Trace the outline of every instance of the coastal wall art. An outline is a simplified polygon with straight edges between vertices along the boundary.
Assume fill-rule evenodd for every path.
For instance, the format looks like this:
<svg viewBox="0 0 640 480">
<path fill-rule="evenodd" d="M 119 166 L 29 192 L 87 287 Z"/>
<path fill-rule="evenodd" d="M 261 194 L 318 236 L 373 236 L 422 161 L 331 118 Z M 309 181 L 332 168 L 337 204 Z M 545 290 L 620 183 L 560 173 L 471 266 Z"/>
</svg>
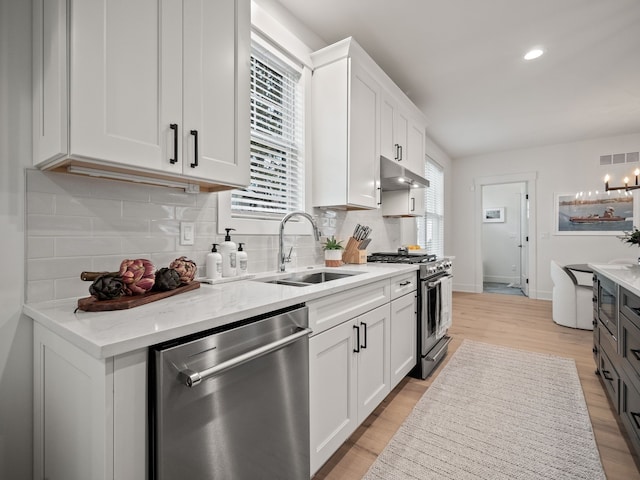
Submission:
<svg viewBox="0 0 640 480">
<path fill-rule="evenodd" d="M 632 231 L 634 224 L 634 202 L 633 195 L 629 192 L 622 192 L 559 194 L 555 194 L 555 234 L 560 235 L 619 235 L 626 231 Z"/>
<path fill-rule="evenodd" d="M 501 223 L 505 222 L 505 207 L 499 207 L 497 208 L 484 208 L 483 221 L 485 223 Z"/>
</svg>

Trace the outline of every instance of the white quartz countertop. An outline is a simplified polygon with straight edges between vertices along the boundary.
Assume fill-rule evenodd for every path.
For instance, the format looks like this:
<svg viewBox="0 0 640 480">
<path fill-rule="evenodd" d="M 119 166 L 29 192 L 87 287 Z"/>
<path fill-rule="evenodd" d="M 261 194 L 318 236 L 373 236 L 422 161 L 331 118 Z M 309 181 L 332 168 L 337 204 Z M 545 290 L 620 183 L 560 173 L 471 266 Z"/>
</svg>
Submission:
<svg viewBox="0 0 640 480">
<path fill-rule="evenodd" d="M 640 296 L 640 267 L 639 265 L 628 263 L 630 264 L 589 264 L 593 271 L 603 275 L 619 285 L 630 291 L 636 295 Z"/>
<path fill-rule="evenodd" d="M 334 272 L 358 272 L 355 276 L 303 287 L 264 283 L 256 280 L 281 275 L 275 272 L 259 274 L 253 279 L 209 285 L 203 283 L 198 289 L 127 310 L 104 312 L 76 312 L 77 298 L 24 305 L 23 312 L 34 320 L 96 358 L 105 358 L 129 352 L 190 334 L 199 332 L 322 297 L 408 272 L 418 270 L 416 265 L 390 264 L 363 264 L 329 268 L 320 267 L 292 269 L 286 274 L 327 270 Z"/>
</svg>

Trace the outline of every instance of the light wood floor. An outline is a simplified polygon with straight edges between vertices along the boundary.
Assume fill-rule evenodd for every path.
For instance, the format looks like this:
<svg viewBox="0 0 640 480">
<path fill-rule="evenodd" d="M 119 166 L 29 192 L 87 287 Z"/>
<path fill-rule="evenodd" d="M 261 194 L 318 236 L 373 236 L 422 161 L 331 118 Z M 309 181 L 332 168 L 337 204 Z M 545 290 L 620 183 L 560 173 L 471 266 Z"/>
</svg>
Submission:
<svg viewBox="0 0 640 480">
<path fill-rule="evenodd" d="M 432 376 L 425 381 L 406 377 L 313 478 L 313 479 L 358 480 L 362 477 L 448 360 L 464 339 L 468 339 L 526 350 L 553 354 L 575 359 L 590 415 L 607 480 L 627 480 L 640 479 L 640 473 L 610 406 L 599 377 L 595 375 L 595 363 L 592 356 L 592 332 L 573 329 L 556 325 L 551 318 L 551 302 L 507 295 L 491 294 L 472 294 L 455 292 L 453 303 L 453 325 L 449 332 L 453 337 L 447 357 Z"/>
</svg>

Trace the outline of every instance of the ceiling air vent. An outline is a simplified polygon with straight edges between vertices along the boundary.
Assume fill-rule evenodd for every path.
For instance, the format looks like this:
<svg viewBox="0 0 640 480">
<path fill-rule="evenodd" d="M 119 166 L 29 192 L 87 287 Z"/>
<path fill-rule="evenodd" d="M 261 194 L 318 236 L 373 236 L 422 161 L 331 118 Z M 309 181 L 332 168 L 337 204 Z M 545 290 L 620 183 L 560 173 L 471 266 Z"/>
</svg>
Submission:
<svg viewBox="0 0 640 480">
<path fill-rule="evenodd" d="M 611 165 L 629 163 L 639 163 L 639 152 L 630 152 L 628 153 L 621 153 L 605 155 L 600 155 L 600 165 Z"/>
</svg>

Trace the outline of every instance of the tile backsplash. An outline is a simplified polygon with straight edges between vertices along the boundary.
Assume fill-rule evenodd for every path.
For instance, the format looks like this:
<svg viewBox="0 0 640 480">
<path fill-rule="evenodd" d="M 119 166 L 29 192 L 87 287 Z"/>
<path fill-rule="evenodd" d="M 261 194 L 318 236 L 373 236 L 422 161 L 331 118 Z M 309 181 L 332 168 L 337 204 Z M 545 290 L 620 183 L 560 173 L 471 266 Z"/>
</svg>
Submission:
<svg viewBox="0 0 640 480">
<path fill-rule="evenodd" d="M 199 268 L 198 275 L 204 275 L 205 257 L 213 243 L 222 243 L 224 236 L 217 233 L 217 215 L 218 201 L 216 193 L 189 194 L 177 189 L 70 175 L 29 169 L 27 173 L 26 266 L 27 285 L 26 298 L 28 302 L 87 296 L 89 283 L 79 280 L 81 271 L 116 271 L 124 258 L 149 258 L 157 268 L 168 265 L 174 258 L 184 255 L 195 261 Z M 399 219 L 383 219 L 377 211 L 333 212 L 336 238 L 347 239 L 356 222 L 373 226 L 374 233 L 369 251 L 389 249 L 400 244 Z M 233 236 L 235 243 L 243 242 L 249 258 L 249 273 L 276 271 L 278 239 L 275 235 L 238 235 Z M 291 267 L 321 264 L 324 258 L 320 246 L 311 235 L 286 235 L 286 247 L 294 247 Z M 195 222 L 195 240 L 192 246 L 179 245 L 180 221 Z M 328 213 L 316 208 L 314 213 L 321 221 Z"/>
</svg>

